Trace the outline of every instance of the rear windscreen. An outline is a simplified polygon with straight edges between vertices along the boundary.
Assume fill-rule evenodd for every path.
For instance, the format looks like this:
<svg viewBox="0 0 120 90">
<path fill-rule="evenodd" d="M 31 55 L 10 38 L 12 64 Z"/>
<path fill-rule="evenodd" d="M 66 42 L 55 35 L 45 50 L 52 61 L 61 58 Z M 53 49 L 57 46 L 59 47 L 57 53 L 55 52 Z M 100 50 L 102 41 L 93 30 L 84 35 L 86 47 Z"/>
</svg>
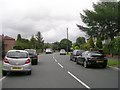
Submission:
<svg viewBox="0 0 120 90">
<path fill-rule="evenodd" d="M 8 52 L 6 56 L 10 58 L 28 58 L 28 54 L 24 52 Z"/>
</svg>

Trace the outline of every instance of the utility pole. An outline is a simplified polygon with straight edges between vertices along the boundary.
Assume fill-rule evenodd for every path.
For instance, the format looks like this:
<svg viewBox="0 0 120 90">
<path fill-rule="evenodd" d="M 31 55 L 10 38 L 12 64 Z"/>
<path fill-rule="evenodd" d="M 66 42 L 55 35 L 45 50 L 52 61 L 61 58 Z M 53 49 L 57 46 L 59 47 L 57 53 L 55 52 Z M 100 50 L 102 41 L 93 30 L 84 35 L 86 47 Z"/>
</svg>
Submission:
<svg viewBox="0 0 120 90">
<path fill-rule="evenodd" d="M 67 29 L 67 55 L 68 53 L 68 27 Z"/>
</svg>

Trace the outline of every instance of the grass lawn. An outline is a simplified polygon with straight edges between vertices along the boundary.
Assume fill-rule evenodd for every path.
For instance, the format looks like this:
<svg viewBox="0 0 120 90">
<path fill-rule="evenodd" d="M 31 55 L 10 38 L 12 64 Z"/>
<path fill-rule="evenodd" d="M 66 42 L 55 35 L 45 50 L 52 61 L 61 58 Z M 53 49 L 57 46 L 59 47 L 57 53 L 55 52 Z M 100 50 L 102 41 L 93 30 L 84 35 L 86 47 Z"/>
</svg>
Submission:
<svg viewBox="0 0 120 90">
<path fill-rule="evenodd" d="M 120 61 L 111 59 L 109 59 L 108 62 L 108 66 L 116 66 L 120 65 Z"/>
</svg>

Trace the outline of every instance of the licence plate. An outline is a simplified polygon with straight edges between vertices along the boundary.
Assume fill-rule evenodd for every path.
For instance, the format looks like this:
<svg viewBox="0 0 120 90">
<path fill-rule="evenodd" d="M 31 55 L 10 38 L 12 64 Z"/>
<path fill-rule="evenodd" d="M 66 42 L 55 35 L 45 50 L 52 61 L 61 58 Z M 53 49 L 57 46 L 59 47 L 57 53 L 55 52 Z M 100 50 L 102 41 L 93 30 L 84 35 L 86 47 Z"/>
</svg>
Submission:
<svg viewBox="0 0 120 90">
<path fill-rule="evenodd" d="M 11 70 L 23 70 L 23 68 L 21 67 L 12 67 Z"/>
<path fill-rule="evenodd" d="M 101 61 L 99 60 L 95 62 L 100 63 L 104 62 L 105 61 Z"/>
</svg>

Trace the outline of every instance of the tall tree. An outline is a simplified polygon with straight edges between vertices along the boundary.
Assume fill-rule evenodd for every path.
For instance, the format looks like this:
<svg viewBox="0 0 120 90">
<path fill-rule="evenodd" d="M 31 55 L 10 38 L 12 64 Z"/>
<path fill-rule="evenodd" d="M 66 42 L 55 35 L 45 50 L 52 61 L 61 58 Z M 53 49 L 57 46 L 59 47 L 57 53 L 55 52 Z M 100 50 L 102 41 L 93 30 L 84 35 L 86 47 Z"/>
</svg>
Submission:
<svg viewBox="0 0 120 90">
<path fill-rule="evenodd" d="M 37 44 L 39 49 L 43 49 L 44 42 L 43 38 L 41 34 L 41 32 L 37 32 L 36 36 L 38 44 Z"/>
<path fill-rule="evenodd" d="M 94 10 L 84 10 L 84 14 L 80 14 L 83 22 L 84 24 L 85 22 L 86 26 L 78 25 L 76 25 L 80 28 L 79 29 L 85 32 L 90 36 L 94 36 L 95 35 L 102 38 L 103 39 L 105 39 L 110 38 L 111 40 L 114 39 L 115 35 L 116 37 L 119 32 L 120 34 L 120 30 L 118 28 L 118 2 L 100 2 L 96 4 L 93 4 L 93 6 Z"/>
<path fill-rule="evenodd" d="M 35 35 L 33 35 L 30 40 L 31 48 L 37 49 L 36 48 L 37 44 L 36 46 L 37 42 L 36 44 L 37 41 L 34 36 Z"/>
<path fill-rule="evenodd" d="M 17 37 L 17 41 L 20 41 L 22 39 L 21 34 L 18 34 Z"/>
</svg>

